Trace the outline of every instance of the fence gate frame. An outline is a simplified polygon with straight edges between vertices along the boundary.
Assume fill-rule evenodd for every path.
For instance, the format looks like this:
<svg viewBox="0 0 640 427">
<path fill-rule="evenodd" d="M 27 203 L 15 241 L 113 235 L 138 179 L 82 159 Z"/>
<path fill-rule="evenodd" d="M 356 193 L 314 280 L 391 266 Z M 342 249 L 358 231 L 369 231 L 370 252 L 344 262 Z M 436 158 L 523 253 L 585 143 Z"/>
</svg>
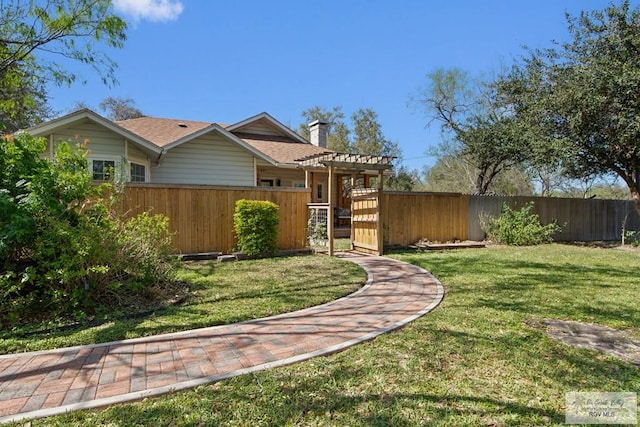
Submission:
<svg viewBox="0 0 640 427">
<path fill-rule="evenodd" d="M 361 252 L 377 255 L 382 255 L 384 251 L 382 208 L 382 199 L 383 189 L 379 187 L 378 189 L 367 188 L 359 189 L 353 189 L 351 194 L 352 204 L 351 235 L 351 241 L 352 249 Z"/>
<path fill-rule="evenodd" d="M 327 218 L 328 252 L 330 256 L 334 256 L 334 211 L 337 206 L 336 199 L 336 174 L 351 175 L 351 195 L 352 199 L 351 220 L 351 246 L 354 250 L 382 256 L 384 250 L 383 243 L 383 223 L 381 202 L 384 186 L 384 179 L 385 171 L 392 169 L 393 156 L 374 156 L 359 154 L 328 152 L 296 160 L 305 171 L 305 187 L 310 189 L 310 172 L 328 172 L 328 207 Z M 355 190 L 356 177 L 364 177 L 365 187 L 368 187 L 369 176 L 377 174 L 377 189 L 366 188 Z"/>
</svg>

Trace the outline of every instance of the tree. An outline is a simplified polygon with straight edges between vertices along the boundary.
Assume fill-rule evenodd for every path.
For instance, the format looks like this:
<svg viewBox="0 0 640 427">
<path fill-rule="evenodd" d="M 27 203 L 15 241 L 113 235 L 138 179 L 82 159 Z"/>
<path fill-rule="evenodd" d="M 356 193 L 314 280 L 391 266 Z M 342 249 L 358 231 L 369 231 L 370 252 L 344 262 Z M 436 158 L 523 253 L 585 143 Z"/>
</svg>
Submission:
<svg viewBox="0 0 640 427">
<path fill-rule="evenodd" d="M 450 142 L 442 145 L 438 154 L 451 157 L 458 157 L 469 163 L 469 170 L 474 170 L 474 194 L 487 194 L 493 181 L 503 172 L 525 161 L 528 151 L 519 123 L 509 109 L 496 85 L 485 81 L 472 82 L 467 73 L 457 68 L 450 69 L 439 69 L 427 76 L 428 84 L 414 101 L 426 114 L 430 119 L 429 123 L 440 122 L 443 135 Z"/>
<path fill-rule="evenodd" d="M 15 66 L 0 72 L 0 136 L 3 132 L 11 133 L 28 127 L 49 119 L 53 114 L 47 103 L 47 97 L 43 82 L 36 77 L 28 75 L 23 68 Z"/>
<path fill-rule="evenodd" d="M 135 105 L 134 99 L 128 98 L 122 98 L 106 97 L 100 104 L 100 108 L 105 111 L 109 119 L 115 121 L 119 121 L 133 119 L 145 116 Z"/>
<path fill-rule="evenodd" d="M 49 0 L 45 2 L 34 0 L 4 0 L 0 13 L 0 75 L 8 70 L 26 66 L 32 76 L 39 76 L 40 80 L 71 83 L 78 77 L 75 73 L 62 68 L 54 58 L 60 57 L 69 58 L 90 66 L 99 74 L 105 83 L 114 82 L 115 63 L 102 52 L 94 49 L 96 45 L 102 44 L 108 47 L 121 48 L 126 38 L 125 32 L 126 24 L 122 19 L 112 13 L 112 2 L 108 0 Z M 42 54 L 36 57 L 35 53 Z"/>
<path fill-rule="evenodd" d="M 379 122 L 377 113 L 373 110 L 369 108 L 361 108 L 354 112 L 351 117 L 352 123 L 352 148 L 354 152 L 361 154 L 379 156 L 387 156 L 400 157 L 401 151 L 397 143 L 392 142 L 385 137 L 382 131 L 382 127 Z"/>
<path fill-rule="evenodd" d="M 514 110 L 520 118 L 528 123 L 529 131 L 537 136 L 543 148 L 554 157 L 547 158 L 557 161 L 571 177 L 577 178 L 610 174 L 618 176 L 626 185 L 640 213 L 640 85 L 640 8 L 631 9 L 628 0 L 624 0 L 618 5 L 612 4 L 602 11 L 583 12 L 577 17 L 566 15 L 571 41 L 546 49 L 530 51 L 501 82 L 503 92 L 509 95 Z"/>
<path fill-rule="evenodd" d="M 422 185 L 419 175 L 418 170 L 409 170 L 403 165 L 398 166 L 400 167 L 395 168 L 392 175 L 386 180 L 385 187 L 387 190 L 394 191 L 414 191 Z"/>
<path fill-rule="evenodd" d="M 345 116 L 340 106 L 333 107 L 330 111 L 320 106 L 314 106 L 302 112 L 303 118 L 309 123 L 320 119 L 328 124 L 328 148 L 337 152 L 346 153 L 356 152 L 360 154 L 392 156 L 399 157 L 401 153 L 397 143 L 392 142 L 385 137 L 376 112 L 369 108 L 360 108 L 351 115 L 351 126 L 349 127 L 344 121 Z M 304 123 L 299 126 L 299 133 L 304 137 L 309 138 L 308 124 Z"/>
<path fill-rule="evenodd" d="M 344 114 L 341 106 L 336 106 L 329 110 L 320 106 L 314 106 L 302 112 L 302 116 L 307 122 L 299 125 L 299 134 L 308 139 L 310 135 L 308 124 L 314 121 L 319 120 L 326 122 L 328 127 L 327 144 L 327 148 L 338 152 L 342 152 L 346 153 L 351 151 L 349 135 L 350 131 L 344 120 Z"/>
<path fill-rule="evenodd" d="M 426 168 L 423 172 L 426 190 L 437 192 L 454 192 L 468 194 L 474 193 L 478 171 L 467 161 L 459 157 L 446 155 L 438 158 L 434 165 Z M 532 195 L 534 190 L 530 177 L 520 168 L 514 167 L 502 171 L 492 180 L 485 194 L 490 194 L 514 196 L 519 195 Z"/>
<path fill-rule="evenodd" d="M 62 67 L 58 58 L 68 58 L 92 67 L 105 83 L 115 83 L 115 63 L 94 46 L 121 48 L 124 42 L 126 25 L 122 19 L 111 13 L 111 0 L 5 0 L 0 3 L 0 134 L 27 127 L 49 118 L 52 114 L 48 106 L 45 85 L 49 82 L 69 84 L 78 78 L 76 73 Z"/>
</svg>

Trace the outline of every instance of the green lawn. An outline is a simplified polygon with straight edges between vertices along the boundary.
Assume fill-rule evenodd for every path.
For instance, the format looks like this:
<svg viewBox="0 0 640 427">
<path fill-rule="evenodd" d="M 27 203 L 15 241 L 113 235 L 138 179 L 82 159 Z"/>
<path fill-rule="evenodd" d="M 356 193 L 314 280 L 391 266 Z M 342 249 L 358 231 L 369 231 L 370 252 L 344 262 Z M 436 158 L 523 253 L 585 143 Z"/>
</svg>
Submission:
<svg viewBox="0 0 640 427">
<path fill-rule="evenodd" d="M 235 378 L 192 390 L 98 411 L 85 411 L 34 421 L 31 425 L 176 425 L 193 426 L 216 425 L 323 425 L 398 426 L 431 425 L 454 426 L 563 425 L 565 394 L 571 391 L 640 391 L 640 368 L 591 350 L 573 348 L 552 340 L 541 330 L 531 326 L 532 321 L 551 318 L 592 322 L 626 330 L 640 328 L 640 254 L 609 249 L 586 248 L 562 245 L 549 245 L 528 248 L 495 247 L 441 252 L 413 252 L 395 253 L 390 256 L 419 265 L 433 272 L 445 286 L 447 293 L 443 302 L 432 312 L 401 329 L 329 357 L 318 358 L 299 364 Z M 253 268 L 251 263 L 238 263 L 238 268 Z"/>
<path fill-rule="evenodd" d="M 179 279 L 188 283 L 192 291 L 185 302 L 178 306 L 172 306 L 141 317 L 121 315 L 115 320 L 109 320 L 97 326 L 58 331 L 54 328 L 42 333 L 34 333 L 25 328 L 13 331 L 0 331 L 0 354 L 50 349 L 60 347 L 106 342 L 222 324 L 231 323 L 293 311 L 331 301 L 355 291 L 367 281 L 366 273 L 356 265 L 339 259 L 317 255 L 266 259 L 251 261 L 221 263 L 210 261 L 185 263 L 179 274 Z M 33 329 L 42 329 L 43 325 L 37 325 Z"/>
</svg>

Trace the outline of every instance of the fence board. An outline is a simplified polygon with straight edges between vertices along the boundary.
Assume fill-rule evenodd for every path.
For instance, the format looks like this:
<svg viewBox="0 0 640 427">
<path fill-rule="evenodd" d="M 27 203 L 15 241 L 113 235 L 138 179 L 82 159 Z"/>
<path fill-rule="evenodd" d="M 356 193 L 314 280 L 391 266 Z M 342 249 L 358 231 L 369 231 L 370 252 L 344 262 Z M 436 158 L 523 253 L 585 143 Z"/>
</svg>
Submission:
<svg viewBox="0 0 640 427">
<path fill-rule="evenodd" d="M 352 214 L 351 220 L 352 234 L 352 244 L 354 249 L 378 255 L 382 253 L 383 249 L 380 242 L 378 222 L 380 219 L 380 209 L 379 193 L 376 191 L 354 190 L 352 193 L 352 202 L 351 206 Z"/>
<path fill-rule="evenodd" d="M 388 192 L 384 193 L 383 206 L 384 237 L 385 245 L 409 245 L 421 239 L 436 241 L 467 240 L 468 236 L 468 197 L 460 194 Z"/>
<path fill-rule="evenodd" d="M 530 202 L 534 202 L 533 212 L 539 215 L 541 223 L 545 224 L 555 221 L 564 226 L 562 231 L 553 236 L 555 241 L 579 241 L 620 240 L 623 221 L 627 215 L 627 230 L 640 230 L 640 218 L 637 213 L 633 202 L 622 200 L 528 197 L 473 196 L 469 196 L 469 240 L 483 240 L 485 235 L 481 228 L 479 218 L 484 215 L 499 216 L 503 203 L 507 203 L 513 209 L 518 209 Z"/>
<path fill-rule="evenodd" d="M 368 247 L 376 247 L 375 221 L 369 225 L 368 220 L 383 219 L 384 245 L 409 245 L 421 239 L 444 242 L 458 240 L 483 240 L 485 236 L 479 222 L 480 214 L 498 216 L 504 202 L 517 209 L 530 201 L 534 202 L 534 210 L 544 224 L 555 220 L 567 226 L 553 238 L 558 241 L 620 240 L 622 224 L 628 214 L 626 230 L 640 230 L 640 219 L 632 201 L 522 197 L 475 196 L 446 193 L 423 193 L 389 192 L 383 194 L 381 212 L 378 216 L 375 206 L 364 200 L 352 206 L 355 221 L 362 228 L 359 232 L 354 226 L 355 240 Z M 180 253 L 189 253 L 218 251 L 228 253 L 234 249 L 236 241 L 233 231 L 233 214 L 236 201 L 242 199 L 269 200 L 278 204 L 280 217 L 278 245 L 280 249 L 297 249 L 307 246 L 307 205 L 311 200 L 310 189 L 243 187 L 224 187 L 150 184 L 128 184 L 123 201 L 123 211 L 132 216 L 148 210 L 169 216 L 171 230 L 175 232 L 174 244 Z"/>
<path fill-rule="evenodd" d="M 432 241 L 474 240 L 479 241 L 486 239 L 480 223 L 481 216 L 499 216 L 503 203 L 507 203 L 511 208 L 518 209 L 531 201 L 535 202 L 532 212 L 538 214 L 543 225 L 554 220 L 565 227 L 553 237 L 557 241 L 575 241 L 620 240 L 622 224 L 628 214 L 627 230 L 640 230 L 640 219 L 632 201 L 615 200 L 527 197 L 481 196 L 444 193 L 420 193 L 390 192 L 384 194 L 383 213 L 386 245 L 409 245 L 423 238 Z"/>
<path fill-rule="evenodd" d="M 130 184 L 126 186 L 122 209 L 129 215 L 135 215 L 147 211 L 163 214 L 169 217 L 170 229 L 175 232 L 174 245 L 180 253 L 219 252 L 228 253 L 232 251 L 237 243 L 233 231 L 233 214 L 236 201 L 241 199 L 268 200 L 278 204 L 280 218 L 278 240 L 278 248 L 283 249 L 297 249 L 306 247 L 306 230 L 307 226 L 306 205 L 310 202 L 311 196 L 310 190 L 302 189 L 295 189 L 239 187 L 223 187 L 176 185 Z"/>
</svg>

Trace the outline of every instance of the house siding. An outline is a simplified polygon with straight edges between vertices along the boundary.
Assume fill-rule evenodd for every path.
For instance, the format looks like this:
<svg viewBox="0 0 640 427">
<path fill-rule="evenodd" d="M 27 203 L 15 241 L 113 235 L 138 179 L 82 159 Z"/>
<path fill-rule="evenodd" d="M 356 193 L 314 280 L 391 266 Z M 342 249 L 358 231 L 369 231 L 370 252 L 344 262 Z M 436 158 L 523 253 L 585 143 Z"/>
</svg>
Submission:
<svg viewBox="0 0 640 427">
<path fill-rule="evenodd" d="M 258 180 L 265 179 L 274 179 L 274 186 L 289 187 L 294 187 L 295 182 L 304 184 L 305 180 L 305 175 L 303 169 L 291 169 L 279 168 L 268 166 L 264 163 L 261 163 L 258 168 Z M 280 181 L 280 185 L 277 185 L 276 181 Z"/>
<path fill-rule="evenodd" d="M 169 150 L 163 157 L 159 166 L 152 164 L 151 180 L 155 183 L 195 184 L 245 186 L 255 185 L 254 180 L 254 163 L 252 155 L 237 145 L 215 134 L 208 134 Z"/>
<path fill-rule="evenodd" d="M 54 135 L 54 144 L 65 141 L 70 142 L 71 144 L 88 142 L 85 148 L 90 151 L 89 158 L 99 158 L 102 156 L 106 156 L 110 158 L 122 158 L 125 154 L 125 145 L 124 138 L 99 125 L 92 123 L 81 123 L 64 130 L 58 130 Z"/>
<path fill-rule="evenodd" d="M 147 162 L 148 160 L 148 156 L 141 150 L 136 146 L 132 143 L 130 141 L 127 145 L 127 157 L 129 161 L 139 161 L 137 162 L 143 161 Z"/>
<path fill-rule="evenodd" d="M 278 136 L 282 136 L 282 131 L 276 129 L 271 126 L 265 121 L 260 120 L 246 125 L 234 130 L 233 132 L 246 133 L 259 135 Z"/>
</svg>

